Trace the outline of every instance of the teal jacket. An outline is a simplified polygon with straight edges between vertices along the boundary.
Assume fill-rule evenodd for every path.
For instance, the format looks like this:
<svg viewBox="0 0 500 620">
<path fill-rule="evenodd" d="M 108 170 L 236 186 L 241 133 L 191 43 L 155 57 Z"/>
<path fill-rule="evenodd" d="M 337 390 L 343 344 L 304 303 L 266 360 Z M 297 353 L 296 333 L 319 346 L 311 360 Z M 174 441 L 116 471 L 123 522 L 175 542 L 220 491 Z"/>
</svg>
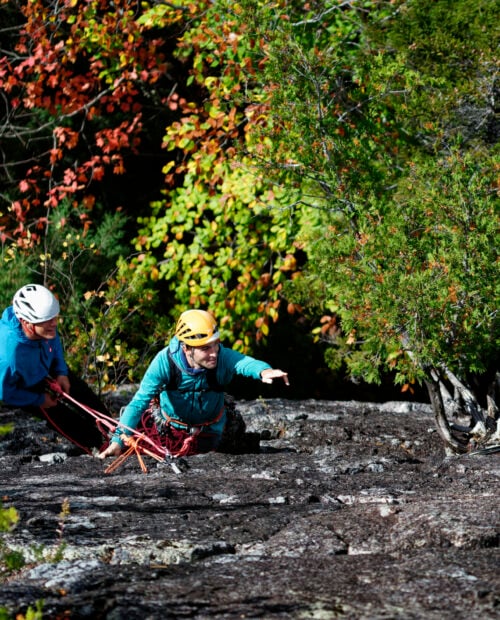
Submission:
<svg viewBox="0 0 500 620">
<path fill-rule="evenodd" d="M 176 419 L 190 426 L 199 425 L 218 419 L 204 428 L 205 431 L 221 436 L 227 419 L 225 413 L 218 417 L 224 406 L 224 394 L 222 390 L 215 390 L 208 380 L 206 370 L 190 368 L 177 338 L 175 336 L 166 348 L 159 352 L 149 366 L 134 397 L 120 415 L 120 423 L 132 429 L 137 428 L 143 413 L 147 410 L 153 398 L 159 396 L 161 409 L 165 417 Z M 221 345 L 216 370 L 217 383 L 223 388 L 230 383 L 236 374 L 260 380 L 260 372 L 272 367 L 268 364 Z M 169 351 L 173 361 L 180 371 L 180 379 L 178 385 L 173 389 L 168 385 L 173 380 L 171 366 L 169 362 Z M 112 440 L 121 443 L 118 438 L 121 433 L 130 434 L 131 430 L 119 426 Z M 185 428 L 182 424 L 178 428 Z"/>
</svg>

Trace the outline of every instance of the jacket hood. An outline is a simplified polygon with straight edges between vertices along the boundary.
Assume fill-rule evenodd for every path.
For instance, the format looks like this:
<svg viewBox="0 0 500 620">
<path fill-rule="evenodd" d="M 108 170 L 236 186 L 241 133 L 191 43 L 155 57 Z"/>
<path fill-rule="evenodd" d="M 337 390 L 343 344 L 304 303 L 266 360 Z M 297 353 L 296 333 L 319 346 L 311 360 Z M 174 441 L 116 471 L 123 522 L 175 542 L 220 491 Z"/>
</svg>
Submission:
<svg viewBox="0 0 500 620">
<path fill-rule="evenodd" d="M 182 371 L 194 376 L 195 375 L 200 374 L 206 372 L 206 370 L 201 368 L 199 369 L 190 367 L 187 360 L 184 352 L 182 348 L 182 344 L 180 340 L 175 336 L 171 340 L 168 346 L 171 355 L 174 362 Z"/>
<path fill-rule="evenodd" d="M 16 341 L 21 342 L 32 342 L 25 334 L 21 326 L 19 319 L 15 316 L 13 307 L 11 306 L 4 310 L 1 318 L 1 322 L 4 326 L 4 328 L 8 329 L 12 333 L 12 337 L 16 339 Z"/>
</svg>

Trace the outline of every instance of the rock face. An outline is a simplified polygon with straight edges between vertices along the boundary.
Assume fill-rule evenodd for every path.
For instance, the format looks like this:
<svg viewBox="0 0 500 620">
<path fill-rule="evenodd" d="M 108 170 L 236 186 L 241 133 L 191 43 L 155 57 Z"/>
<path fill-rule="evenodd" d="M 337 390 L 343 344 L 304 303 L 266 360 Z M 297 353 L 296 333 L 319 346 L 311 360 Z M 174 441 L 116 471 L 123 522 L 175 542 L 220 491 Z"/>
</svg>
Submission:
<svg viewBox="0 0 500 620">
<path fill-rule="evenodd" d="M 321 401 L 256 400 L 237 403 L 250 431 L 261 433 L 261 452 L 232 455 L 216 453 L 188 458 L 179 474 L 169 465 L 145 458 L 150 473 L 143 474 L 135 457 L 107 476 L 104 462 L 89 456 L 78 456 L 41 423 L 5 410 L 0 415 L 0 425 L 16 419 L 15 432 L 0 439 L 1 494 L 4 506 L 16 506 L 21 518 L 15 530 L 2 536 L 4 549 L 21 550 L 28 564 L 2 581 L 0 603 L 14 616 L 43 599 L 43 618 L 81 618 L 115 620 L 200 618 L 387 619 L 500 618 L 499 541 L 499 488 L 500 458 L 498 454 L 445 457 L 428 405 L 395 402 L 382 404 Z M 60 516 L 66 501 L 69 506 L 66 516 Z"/>
</svg>

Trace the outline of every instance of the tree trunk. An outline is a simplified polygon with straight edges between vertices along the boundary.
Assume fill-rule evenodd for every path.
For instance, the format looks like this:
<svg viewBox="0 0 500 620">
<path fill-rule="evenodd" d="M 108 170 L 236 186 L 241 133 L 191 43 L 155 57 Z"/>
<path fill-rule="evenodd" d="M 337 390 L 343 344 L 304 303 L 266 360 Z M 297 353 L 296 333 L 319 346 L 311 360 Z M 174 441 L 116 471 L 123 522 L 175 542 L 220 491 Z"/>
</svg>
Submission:
<svg viewBox="0 0 500 620">
<path fill-rule="evenodd" d="M 449 423 L 445 414 L 445 408 L 440 387 L 440 382 L 434 379 L 430 379 L 425 382 L 429 395 L 435 418 L 436 426 L 439 434 L 444 443 L 447 450 L 456 453 L 463 453 L 467 451 L 467 444 L 453 437 Z"/>
<path fill-rule="evenodd" d="M 483 400 L 487 405 L 486 410 L 481 406 L 479 400 L 471 389 L 448 369 L 444 368 L 440 371 L 433 369 L 429 374 L 429 378 L 425 381 L 434 413 L 438 432 L 448 453 L 459 454 L 494 444 L 496 443 L 500 450 L 500 431 L 499 410 L 496 404 L 500 382 L 500 374 L 496 372 L 493 380 L 488 386 Z M 467 424 L 457 424 L 463 419 Z"/>
</svg>

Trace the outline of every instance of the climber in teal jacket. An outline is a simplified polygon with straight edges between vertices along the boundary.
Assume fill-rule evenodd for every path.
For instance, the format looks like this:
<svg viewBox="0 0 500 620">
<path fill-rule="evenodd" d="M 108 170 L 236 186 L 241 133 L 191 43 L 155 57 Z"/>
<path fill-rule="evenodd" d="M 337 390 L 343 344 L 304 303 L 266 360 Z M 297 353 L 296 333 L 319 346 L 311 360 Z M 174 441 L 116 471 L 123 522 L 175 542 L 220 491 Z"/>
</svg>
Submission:
<svg viewBox="0 0 500 620">
<path fill-rule="evenodd" d="M 122 434 L 129 435 L 138 428 L 144 413 L 149 410 L 156 397 L 159 401 L 155 419 L 160 433 L 165 439 L 166 448 L 174 456 L 180 453 L 186 455 L 206 452 L 216 449 L 220 442 L 227 420 L 224 389 L 237 374 L 270 383 L 276 378 L 282 378 L 288 385 L 288 374 L 278 369 L 274 369 L 268 364 L 221 345 L 216 323 L 211 314 L 202 310 L 189 310 L 180 315 L 175 334 L 168 346 L 158 353 L 149 366 L 134 397 L 120 415 L 120 423 L 109 447 L 100 454 L 101 458 L 120 454 L 123 448 Z M 190 447 L 188 452 L 182 447 L 188 437 Z"/>
</svg>

